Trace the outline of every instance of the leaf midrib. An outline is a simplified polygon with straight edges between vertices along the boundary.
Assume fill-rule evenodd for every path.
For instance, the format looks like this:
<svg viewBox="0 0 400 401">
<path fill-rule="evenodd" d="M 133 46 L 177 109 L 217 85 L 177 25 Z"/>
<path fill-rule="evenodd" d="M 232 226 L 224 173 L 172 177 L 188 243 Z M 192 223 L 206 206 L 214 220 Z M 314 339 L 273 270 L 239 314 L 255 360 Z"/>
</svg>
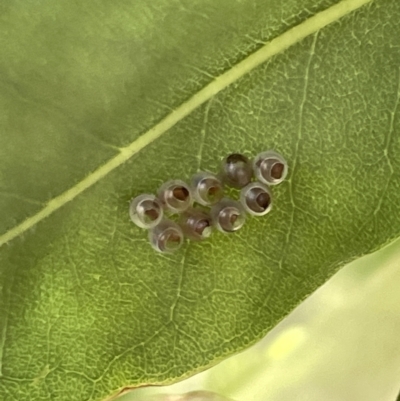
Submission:
<svg viewBox="0 0 400 401">
<path fill-rule="evenodd" d="M 154 141 L 201 105 L 221 91 L 269 59 L 310 35 L 366 4 L 373 0 L 343 0 L 337 4 L 323 11 L 318 13 L 265 44 L 258 50 L 250 55 L 216 78 L 168 115 L 153 127 L 127 146 L 119 149 L 119 153 L 72 187 L 48 202 L 46 206 L 37 213 L 29 217 L 19 224 L 0 236 L 0 247 L 25 232 L 86 190 Z"/>
</svg>

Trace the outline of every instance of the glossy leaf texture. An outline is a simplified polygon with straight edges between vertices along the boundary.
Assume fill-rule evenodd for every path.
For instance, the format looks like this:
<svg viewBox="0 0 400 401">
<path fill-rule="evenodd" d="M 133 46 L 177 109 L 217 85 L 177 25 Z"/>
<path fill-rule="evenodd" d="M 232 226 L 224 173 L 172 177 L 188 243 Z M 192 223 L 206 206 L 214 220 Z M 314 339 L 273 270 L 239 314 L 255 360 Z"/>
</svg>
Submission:
<svg viewBox="0 0 400 401">
<path fill-rule="evenodd" d="M 385 245 L 400 234 L 400 106 L 400 3 L 396 0 L 347 0 L 345 4 L 361 3 L 358 9 L 297 41 L 295 26 L 313 28 L 313 16 L 331 10 L 337 2 L 330 0 L 248 0 L 134 1 L 56 2 L 46 0 L 36 3 L 11 0 L 0 4 L 0 238 L 4 243 L 0 250 L 0 400 L 102 400 L 126 387 L 172 382 L 202 370 L 254 343 L 346 262 Z M 243 229 L 232 235 L 215 234 L 204 243 L 188 243 L 176 254 L 165 256 L 153 252 L 145 232 L 133 226 L 128 217 L 129 199 L 143 192 L 154 192 L 164 181 L 173 178 L 187 179 L 200 169 L 217 171 L 221 159 L 231 152 L 245 152 L 249 157 L 272 147 L 283 154 L 289 164 L 289 178 L 273 189 L 274 210 L 264 218 L 249 218 Z M 277 39 L 282 49 L 224 88 L 219 77 L 236 70 L 268 41 Z M 193 108 L 189 102 L 210 85 L 218 89 Z M 156 129 L 171 114 L 175 119 L 171 127 L 152 136 Z M 280 40 L 288 32 L 293 45 L 287 50 Z"/>
</svg>

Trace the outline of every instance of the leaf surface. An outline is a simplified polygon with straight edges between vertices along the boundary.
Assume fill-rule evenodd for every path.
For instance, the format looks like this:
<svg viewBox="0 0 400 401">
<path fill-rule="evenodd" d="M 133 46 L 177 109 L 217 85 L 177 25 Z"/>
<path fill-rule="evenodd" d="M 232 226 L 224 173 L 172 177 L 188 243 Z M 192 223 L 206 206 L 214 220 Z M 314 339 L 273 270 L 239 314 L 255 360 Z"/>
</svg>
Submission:
<svg viewBox="0 0 400 401">
<path fill-rule="evenodd" d="M 0 398 L 7 400 L 101 400 L 126 386 L 172 382 L 202 369 L 254 343 L 347 261 L 381 247 L 399 235 L 400 145 L 399 117 L 400 77 L 400 4 L 397 0 L 349 1 L 340 4 L 342 16 L 334 14 L 336 1 L 291 0 L 282 4 L 277 1 L 136 1 L 69 3 L 43 1 L 38 5 L 13 0 L 0 5 L 0 133 L 0 341 Z M 215 232 L 209 242 L 186 244 L 183 250 L 171 256 L 156 254 L 149 245 L 146 234 L 129 223 L 127 210 L 130 198 L 143 192 L 153 192 L 168 178 L 188 178 L 199 169 L 218 170 L 219 160 L 234 150 L 252 155 L 272 147 L 280 151 L 290 163 L 289 180 L 273 189 L 275 208 L 267 218 L 250 218 L 241 231 L 228 237 Z M 256 53 L 265 57 L 254 61 Z"/>
</svg>

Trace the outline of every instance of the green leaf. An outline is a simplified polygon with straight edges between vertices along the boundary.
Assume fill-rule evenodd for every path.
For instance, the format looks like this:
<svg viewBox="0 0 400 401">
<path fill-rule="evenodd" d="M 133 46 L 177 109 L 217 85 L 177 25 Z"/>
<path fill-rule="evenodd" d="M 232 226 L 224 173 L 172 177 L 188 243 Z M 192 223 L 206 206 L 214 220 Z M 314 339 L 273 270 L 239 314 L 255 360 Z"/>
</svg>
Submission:
<svg viewBox="0 0 400 401">
<path fill-rule="evenodd" d="M 0 214 L 0 400 L 101 400 L 125 387 L 172 382 L 205 368 L 255 342 L 346 262 L 383 246 L 400 234 L 400 133 L 399 129 L 400 67 L 400 3 L 396 0 L 347 0 L 339 3 L 333 0 L 253 0 L 141 1 L 51 2 L 30 3 L 13 0 L 0 4 Z M 128 221 L 129 198 L 143 192 L 154 192 L 161 183 L 170 178 L 187 178 L 199 169 L 218 170 L 219 160 L 233 150 L 253 154 L 271 148 L 277 149 L 287 158 L 290 168 L 289 180 L 273 189 L 275 208 L 267 218 L 250 218 L 241 231 L 231 236 L 215 233 L 208 242 L 186 244 L 183 250 L 168 257 L 154 252 L 148 244 L 147 235 Z"/>
</svg>

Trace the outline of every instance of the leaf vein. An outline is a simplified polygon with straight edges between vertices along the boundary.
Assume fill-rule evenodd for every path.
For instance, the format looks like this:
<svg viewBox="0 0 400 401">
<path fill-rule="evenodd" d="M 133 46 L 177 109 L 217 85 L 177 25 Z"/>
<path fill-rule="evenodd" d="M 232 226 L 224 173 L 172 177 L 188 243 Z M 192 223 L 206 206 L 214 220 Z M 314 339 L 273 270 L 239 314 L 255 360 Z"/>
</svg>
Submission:
<svg viewBox="0 0 400 401">
<path fill-rule="evenodd" d="M 393 109 L 390 113 L 390 121 L 388 133 L 385 140 L 385 147 L 383 152 L 388 164 L 390 172 L 383 191 L 381 195 L 378 203 L 374 211 L 373 215 L 376 216 L 380 209 L 382 203 L 385 196 L 391 180 L 394 173 L 394 170 L 390 159 L 389 150 L 394 130 L 394 123 L 398 108 L 399 108 L 400 92 L 400 67 L 399 72 L 397 90 L 396 98 L 395 103 Z"/>
<path fill-rule="evenodd" d="M 203 126 L 201 130 L 201 136 L 199 146 L 199 151 L 197 156 L 198 164 L 198 170 L 202 169 L 201 168 L 201 163 L 202 161 L 204 144 L 206 139 L 207 132 L 207 128 L 209 112 L 213 99 L 212 97 L 207 104 L 205 108 L 204 115 Z"/>
<path fill-rule="evenodd" d="M 301 141 L 303 128 L 303 124 L 304 106 L 307 100 L 307 96 L 309 80 L 309 76 L 310 68 L 315 51 L 316 44 L 318 36 L 318 31 L 314 34 L 314 38 L 311 47 L 310 54 L 306 68 L 305 73 L 303 95 L 299 108 L 299 118 L 297 138 L 294 151 L 294 158 L 292 166 L 292 171 L 289 181 L 288 179 L 290 201 L 292 206 L 292 210 L 286 236 L 286 240 L 284 246 L 282 257 L 279 262 L 279 266 L 281 270 L 283 265 L 284 259 L 287 254 L 287 248 L 289 244 L 292 232 L 295 212 L 296 210 L 296 206 L 294 201 L 293 190 L 293 179 L 295 174 L 298 161 L 299 145 Z"/>
</svg>

